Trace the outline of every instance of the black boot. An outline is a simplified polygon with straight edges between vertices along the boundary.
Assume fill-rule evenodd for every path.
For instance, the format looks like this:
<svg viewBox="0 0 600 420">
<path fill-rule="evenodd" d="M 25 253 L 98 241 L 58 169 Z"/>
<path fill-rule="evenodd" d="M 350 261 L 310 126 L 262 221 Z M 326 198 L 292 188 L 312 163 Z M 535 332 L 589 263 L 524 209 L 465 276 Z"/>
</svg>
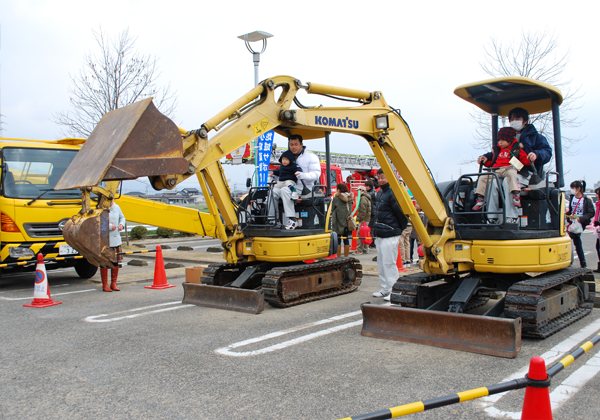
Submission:
<svg viewBox="0 0 600 420">
<path fill-rule="evenodd" d="M 594 269 L 593 272 L 600 273 L 600 262 L 598 262 L 598 267 L 595 271 Z"/>
</svg>

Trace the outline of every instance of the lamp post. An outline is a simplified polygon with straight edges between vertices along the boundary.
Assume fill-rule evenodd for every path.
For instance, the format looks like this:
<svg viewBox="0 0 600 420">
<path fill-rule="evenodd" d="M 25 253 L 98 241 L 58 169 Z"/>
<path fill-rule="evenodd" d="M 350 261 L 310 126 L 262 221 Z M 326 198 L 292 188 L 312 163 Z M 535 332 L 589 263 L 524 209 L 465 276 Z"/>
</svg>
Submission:
<svg viewBox="0 0 600 420">
<path fill-rule="evenodd" d="M 253 54 L 254 70 L 254 86 L 257 86 L 259 82 L 259 72 L 260 54 L 266 50 L 267 42 L 267 38 L 273 37 L 273 35 L 263 31 L 255 31 L 253 32 L 238 36 L 238 38 L 244 40 L 246 46 L 249 52 Z M 250 44 L 252 42 L 257 42 L 262 40 L 262 48 L 259 53 L 259 51 L 255 51 Z M 252 140 L 252 148 L 254 153 L 255 165 L 256 163 L 256 140 Z M 258 176 L 255 168 L 254 175 L 254 184 L 256 185 Z"/>
<path fill-rule="evenodd" d="M 266 50 L 267 42 L 267 38 L 273 37 L 273 35 L 263 31 L 255 31 L 237 37 L 244 40 L 247 48 L 249 52 L 253 54 L 254 70 L 254 86 L 258 85 L 259 77 L 259 70 L 260 54 Z M 257 42 L 262 40 L 262 48 L 259 53 L 259 51 L 255 51 L 250 44 L 252 42 Z"/>
</svg>

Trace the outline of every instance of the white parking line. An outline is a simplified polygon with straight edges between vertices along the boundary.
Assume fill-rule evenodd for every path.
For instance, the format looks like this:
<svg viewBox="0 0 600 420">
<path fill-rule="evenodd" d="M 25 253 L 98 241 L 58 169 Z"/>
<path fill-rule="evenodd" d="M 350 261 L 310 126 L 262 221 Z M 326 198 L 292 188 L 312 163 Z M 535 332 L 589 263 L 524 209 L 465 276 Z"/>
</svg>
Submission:
<svg viewBox="0 0 600 420">
<path fill-rule="evenodd" d="M 550 394 L 551 406 L 552 410 L 556 410 L 561 405 L 569 399 L 577 392 L 591 379 L 600 371 L 600 353 L 597 353 L 595 356 L 588 360 L 588 362 L 574 372 L 567 378 L 556 388 Z"/>
<path fill-rule="evenodd" d="M 3 293 L 11 293 L 15 292 L 26 291 L 31 292 L 33 289 L 30 287 L 25 289 L 20 289 L 10 290 Z M 68 284 L 62 284 L 60 285 L 51 285 L 52 289 L 56 287 L 62 287 L 70 285 Z"/>
<path fill-rule="evenodd" d="M 85 289 L 87 290 L 82 290 L 69 292 L 59 293 L 51 293 L 52 297 L 71 294 L 87 292 L 93 291 L 97 291 L 100 289 Z M 9 298 L 1 296 L 0 295 L 0 299 L 12 301 L 21 300 L 31 300 L 32 296 L 21 298 Z"/>
<path fill-rule="evenodd" d="M 579 368 L 556 388 L 550 395 L 553 410 L 557 409 L 562 404 L 575 394 L 585 383 L 600 371 L 600 353 L 598 353 L 583 366 L 588 366 L 587 369 Z M 569 337 L 565 340 L 540 356 L 545 360 L 547 367 L 567 354 L 571 349 L 579 344 L 592 335 L 596 334 L 600 328 L 600 318 Z M 508 412 L 497 409 L 493 405 L 503 397 L 507 392 L 480 398 L 479 402 L 486 412 L 494 417 L 503 417 L 515 419 L 521 419 L 521 412 Z M 527 374 L 529 366 L 527 365 L 501 381 L 501 383 L 524 377 Z M 565 395 L 566 391 L 570 394 Z M 590 369 L 589 365 L 594 367 Z"/>
<path fill-rule="evenodd" d="M 129 319 L 141 316 L 157 313 L 175 310 L 188 307 L 196 306 L 197 305 L 190 304 L 182 305 L 180 301 L 159 304 L 117 312 L 110 314 L 104 314 L 93 316 L 89 316 L 84 319 L 84 321 L 89 322 L 94 322 L 99 323 L 117 321 L 125 319 Z M 116 317 L 104 319 L 98 319 L 105 317 L 125 313 L 140 311 L 153 308 L 170 305 L 174 305 L 179 303 L 179 306 L 172 307 L 168 308 L 160 309 L 135 314 Z"/>
<path fill-rule="evenodd" d="M 244 352 L 239 352 L 231 351 L 232 349 L 256 343 L 305 329 L 337 321 L 346 318 L 361 315 L 361 310 L 348 313 L 306 324 L 296 327 L 272 333 L 235 343 L 226 347 L 215 350 L 216 353 L 229 356 L 239 357 L 263 354 L 281 349 L 313 339 L 362 324 L 362 319 L 349 323 L 336 326 L 287 341 L 257 350 Z"/>
<path fill-rule="evenodd" d="M 589 250 L 588 252 L 584 252 L 584 255 L 586 255 L 590 254 Z M 578 257 L 575 253 L 574 258 L 574 259 L 578 259 Z"/>
</svg>

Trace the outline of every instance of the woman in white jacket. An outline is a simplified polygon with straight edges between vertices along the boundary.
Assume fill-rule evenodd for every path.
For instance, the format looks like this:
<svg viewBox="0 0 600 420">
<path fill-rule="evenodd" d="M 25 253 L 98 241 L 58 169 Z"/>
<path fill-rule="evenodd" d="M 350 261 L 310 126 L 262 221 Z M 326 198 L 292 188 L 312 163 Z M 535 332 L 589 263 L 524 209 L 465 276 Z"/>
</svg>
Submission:
<svg viewBox="0 0 600 420">
<path fill-rule="evenodd" d="M 115 268 L 111 270 L 111 283 L 109 288 L 108 281 L 108 268 L 101 267 L 100 269 L 103 288 L 104 292 L 119 291 L 121 290 L 117 287 L 117 281 L 120 262 L 123 260 L 123 256 L 118 254 L 123 253 L 121 245 L 122 243 L 120 232 L 124 230 L 126 220 L 119 206 L 112 199 L 109 214 L 109 246 L 115 250 L 116 254 L 116 261 L 113 261 Z"/>
</svg>

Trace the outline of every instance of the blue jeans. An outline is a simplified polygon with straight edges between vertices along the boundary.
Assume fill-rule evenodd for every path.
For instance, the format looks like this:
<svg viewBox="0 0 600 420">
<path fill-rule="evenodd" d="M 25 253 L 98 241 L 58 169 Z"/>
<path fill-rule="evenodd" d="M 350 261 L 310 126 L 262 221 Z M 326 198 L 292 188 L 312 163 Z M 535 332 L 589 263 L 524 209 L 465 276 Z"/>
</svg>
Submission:
<svg viewBox="0 0 600 420">
<path fill-rule="evenodd" d="M 569 235 L 573 241 L 574 246 L 582 268 L 587 267 L 581 239 L 581 234 L 576 234 L 569 232 Z"/>
<path fill-rule="evenodd" d="M 342 240 L 344 245 L 350 245 L 350 241 L 349 237 L 351 236 L 351 232 L 348 231 L 348 229 L 346 229 L 341 236 L 338 236 L 338 246 L 342 244 Z M 347 239 L 341 239 L 342 236 L 346 238 Z"/>
</svg>

